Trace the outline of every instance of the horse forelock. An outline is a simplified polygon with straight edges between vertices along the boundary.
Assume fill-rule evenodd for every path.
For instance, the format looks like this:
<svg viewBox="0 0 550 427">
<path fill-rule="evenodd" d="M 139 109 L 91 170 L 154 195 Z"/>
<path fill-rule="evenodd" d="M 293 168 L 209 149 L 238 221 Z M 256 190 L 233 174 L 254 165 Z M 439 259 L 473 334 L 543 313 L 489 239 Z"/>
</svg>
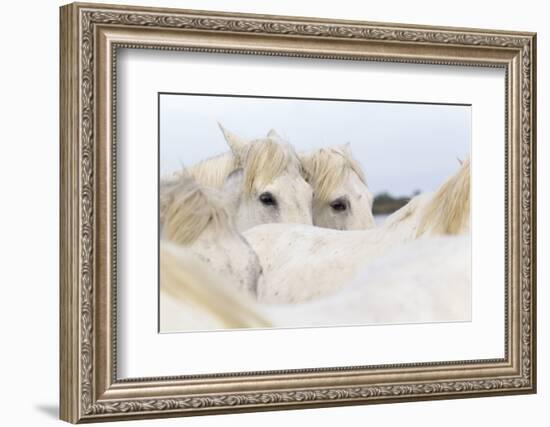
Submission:
<svg viewBox="0 0 550 427">
<path fill-rule="evenodd" d="M 275 138 L 266 138 L 253 141 L 245 146 L 241 158 L 241 165 L 244 173 L 243 192 L 250 195 L 256 186 L 265 186 L 272 182 L 278 177 L 286 173 L 294 173 L 299 176 L 302 175 L 301 164 L 297 155 L 292 146 Z"/>
<path fill-rule="evenodd" d="M 338 147 L 330 147 L 316 150 L 310 156 L 303 160 L 306 180 L 313 186 L 316 201 L 328 202 L 334 192 L 344 181 L 348 177 L 350 173 L 355 173 L 360 180 L 367 186 L 366 178 L 358 162 L 346 151 Z"/>
<path fill-rule="evenodd" d="M 213 225 L 218 231 L 231 230 L 230 217 L 220 197 L 198 185 L 185 169 L 179 176 L 177 181 L 169 182 L 161 188 L 160 217 L 165 238 L 184 245 L 193 244 L 209 225 Z"/>
<path fill-rule="evenodd" d="M 429 231 L 434 234 L 459 234 L 467 229 L 469 223 L 470 207 L 470 160 L 468 159 L 463 162 L 459 171 L 445 182 L 441 185 L 423 211 L 417 231 L 417 238 Z"/>
</svg>

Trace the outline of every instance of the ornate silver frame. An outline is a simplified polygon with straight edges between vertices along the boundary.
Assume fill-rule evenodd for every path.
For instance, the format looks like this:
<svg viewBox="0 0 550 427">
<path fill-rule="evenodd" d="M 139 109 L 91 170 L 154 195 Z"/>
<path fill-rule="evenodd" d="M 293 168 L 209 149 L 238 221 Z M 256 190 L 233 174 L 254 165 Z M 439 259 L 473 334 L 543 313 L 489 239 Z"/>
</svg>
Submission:
<svg viewBox="0 0 550 427">
<path fill-rule="evenodd" d="M 535 85 L 536 35 L 532 33 L 433 27 L 317 19 L 88 4 L 73 4 L 61 7 L 60 134 L 61 141 L 60 296 L 60 418 L 73 423 L 81 422 L 376 403 L 536 392 L 536 148 Z M 345 59 L 501 67 L 506 70 L 506 194 L 506 322 L 505 357 L 501 359 L 431 363 L 225 374 L 170 378 L 117 379 L 115 326 L 116 308 L 116 246 L 115 125 L 116 52 L 118 47 L 143 48 Z"/>
</svg>

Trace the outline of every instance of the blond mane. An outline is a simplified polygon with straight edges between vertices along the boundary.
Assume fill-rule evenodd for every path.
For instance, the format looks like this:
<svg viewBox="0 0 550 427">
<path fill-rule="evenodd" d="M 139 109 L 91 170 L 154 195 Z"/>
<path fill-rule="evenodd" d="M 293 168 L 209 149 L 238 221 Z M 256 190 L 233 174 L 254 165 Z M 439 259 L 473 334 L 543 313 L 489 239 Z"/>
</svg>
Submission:
<svg viewBox="0 0 550 427">
<path fill-rule="evenodd" d="M 231 152 L 227 152 L 201 161 L 198 163 L 188 168 L 188 172 L 199 184 L 209 187 L 220 188 L 229 174 L 234 170 L 239 167 L 239 162 Z"/>
<path fill-rule="evenodd" d="M 360 180 L 367 186 L 365 177 L 359 164 L 344 147 L 329 147 L 319 149 L 310 154 L 301 158 L 303 167 L 305 171 L 306 180 L 312 187 L 315 195 L 315 199 L 319 202 L 328 202 L 333 193 L 352 172 L 356 173 Z"/>
<path fill-rule="evenodd" d="M 264 186 L 270 183 L 276 178 L 286 172 L 301 174 L 302 170 L 300 161 L 294 149 L 290 144 L 284 143 L 279 140 L 272 138 L 266 138 L 253 141 L 245 146 L 242 153 L 240 154 L 241 162 L 240 166 L 243 168 L 244 175 L 243 190 L 243 194 L 251 194 L 255 186 Z"/>
<path fill-rule="evenodd" d="M 176 178 L 161 184 L 160 199 L 160 222 L 163 228 L 163 237 L 174 242 L 185 245 L 192 244 L 211 223 L 219 230 L 229 230 L 231 225 L 229 215 L 218 196 L 199 186 L 187 172 L 183 169 Z"/>
<path fill-rule="evenodd" d="M 254 140 L 239 148 L 238 153 L 228 152 L 199 162 L 188 169 L 189 174 L 202 185 L 215 188 L 221 188 L 225 180 L 234 170 L 242 168 L 244 173 L 243 192 L 250 195 L 256 183 L 261 186 L 271 183 L 277 177 L 289 170 L 296 170 L 299 174 L 301 170 L 301 165 L 297 155 L 292 146 L 276 138 L 267 138 Z"/>
<path fill-rule="evenodd" d="M 469 224 L 470 208 L 470 159 L 463 161 L 460 170 L 443 184 L 439 188 L 431 199 L 422 211 L 416 237 L 418 237 L 428 232 L 431 234 L 458 234 L 466 230 Z"/>
</svg>

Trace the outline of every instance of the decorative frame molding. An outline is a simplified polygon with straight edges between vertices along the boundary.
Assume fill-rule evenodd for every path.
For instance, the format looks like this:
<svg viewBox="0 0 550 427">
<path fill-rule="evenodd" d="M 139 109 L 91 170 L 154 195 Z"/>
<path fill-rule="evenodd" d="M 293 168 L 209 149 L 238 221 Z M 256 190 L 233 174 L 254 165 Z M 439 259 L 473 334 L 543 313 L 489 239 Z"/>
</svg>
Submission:
<svg viewBox="0 0 550 427">
<path fill-rule="evenodd" d="M 60 134 L 61 143 L 60 294 L 60 347 L 61 419 L 75 422 L 357 404 L 509 394 L 536 392 L 536 123 L 535 108 L 536 34 L 527 33 L 432 27 L 258 15 L 250 15 L 76 3 L 61 7 Z M 339 59 L 501 67 L 506 68 L 506 201 L 506 341 L 504 359 L 432 363 L 225 374 L 172 378 L 116 379 L 116 228 L 116 114 L 116 51 L 118 47 L 144 48 Z"/>
</svg>

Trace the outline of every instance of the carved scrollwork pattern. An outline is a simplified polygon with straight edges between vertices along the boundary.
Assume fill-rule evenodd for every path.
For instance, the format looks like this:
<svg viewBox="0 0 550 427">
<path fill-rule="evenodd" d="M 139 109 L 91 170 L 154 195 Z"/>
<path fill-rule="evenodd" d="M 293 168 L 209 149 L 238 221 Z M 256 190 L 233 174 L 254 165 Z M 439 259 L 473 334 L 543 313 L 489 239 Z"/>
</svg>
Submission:
<svg viewBox="0 0 550 427">
<path fill-rule="evenodd" d="M 400 397 L 404 398 L 415 395 L 441 395 L 462 392 L 485 392 L 500 389 L 511 389 L 524 387 L 528 384 L 528 380 L 524 378 L 515 378 L 517 379 L 450 382 L 443 382 L 405 385 L 375 386 L 352 388 L 339 388 L 260 393 L 251 393 L 190 397 L 175 399 L 150 399 L 130 401 L 111 402 L 91 405 L 88 410 L 90 415 L 152 411 L 186 410 L 215 408 L 219 409 L 239 406 L 260 405 L 277 405 L 285 403 L 302 402 L 320 402 L 366 400 L 375 398 L 394 397 Z"/>
<path fill-rule="evenodd" d="M 532 323 L 531 232 L 532 167 L 531 162 L 531 45 L 528 37 L 433 30 L 427 29 L 397 29 L 368 25 L 312 23 L 285 21 L 277 22 L 260 18 L 210 17 L 174 14 L 136 13 L 90 10 L 83 9 L 80 16 L 81 22 L 81 79 L 80 83 L 81 121 L 80 205 L 81 217 L 80 244 L 81 272 L 80 361 L 81 405 L 83 412 L 88 415 L 235 407 L 302 402 L 348 401 L 394 397 L 441 395 L 463 392 L 483 392 L 518 389 L 531 386 Z M 93 400 L 93 309 L 94 171 L 94 41 L 93 32 L 95 24 L 107 24 L 247 33 L 254 33 L 319 37 L 477 46 L 518 48 L 522 50 L 521 87 L 521 156 L 522 160 L 521 179 L 522 264 L 521 269 L 521 351 L 522 364 L 521 375 L 515 378 L 369 386 L 353 388 L 340 388 L 186 397 L 175 399 L 152 399 L 98 403 Z"/>
<path fill-rule="evenodd" d="M 80 372 L 81 378 L 81 403 L 83 408 L 90 407 L 92 403 L 93 371 L 93 276 L 94 200 L 94 159 L 93 155 L 94 143 L 94 112 L 93 85 L 94 81 L 93 54 L 93 23 L 89 14 L 84 14 L 82 21 L 81 64 L 80 100 L 81 104 L 81 146 L 80 185 L 81 237 L 80 241 L 81 261 L 81 313 L 80 320 L 81 352 Z"/>
</svg>

